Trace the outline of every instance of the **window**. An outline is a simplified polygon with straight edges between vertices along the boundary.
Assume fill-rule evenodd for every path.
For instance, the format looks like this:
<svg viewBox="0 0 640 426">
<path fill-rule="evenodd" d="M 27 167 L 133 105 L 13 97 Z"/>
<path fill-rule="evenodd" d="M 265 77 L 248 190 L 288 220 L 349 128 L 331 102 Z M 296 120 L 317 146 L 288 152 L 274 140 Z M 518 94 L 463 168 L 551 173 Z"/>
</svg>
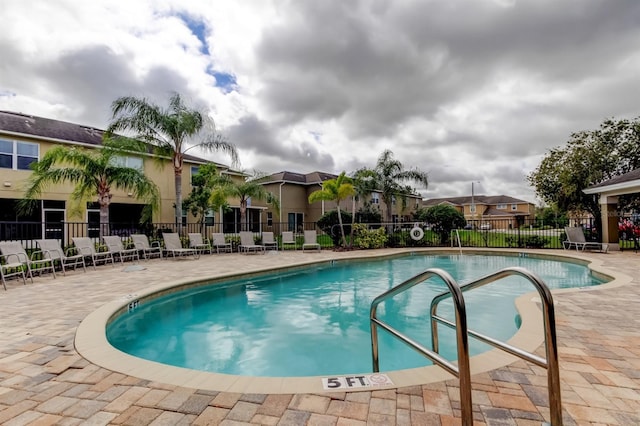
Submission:
<svg viewBox="0 0 640 426">
<path fill-rule="evenodd" d="M 371 195 L 371 200 L 372 204 L 380 204 L 379 193 L 373 192 Z"/>
<path fill-rule="evenodd" d="M 211 209 L 210 209 L 205 212 L 205 225 L 208 226 L 214 226 L 215 224 L 215 218 L 214 211 Z"/>
<path fill-rule="evenodd" d="M 112 159 L 112 164 L 119 167 L 126 167 L 135 169 L 140 171 L 144 171 L 143 159 L 139 157 L 121 156 L 117 156 Z"/>
<path fill-rule="evenodd" d="M 39 160 L 39 145 L 32 143 L 14 141 L 4 140 L 0 139 L 0 168 L 5 168 L 17 170 L 29 170 L 29 166 L 30 164 Z"/>
<path fill-rule="evenodd" d="M 476 211 L 476 206 L 475 204 L 471 204 L 470 207 L 470 211 L 471 213 L 475 213 Z"/>
<path fill-rule="evenodd" d="M 395 205 L 396 203 L 396 197 L 394 196 L 392 196 L 392 205 Z"/>
<path fill-rule="evenodd" d="M 273 224 L 273 213 L 271 212 L 267 212 L 267 226 L 272 226 Z"/>
<path fill-rule="evenodd" d="M 518 208 L 517 204 L 512 204 L 511 206 L 511 210 L 515 211 L 516 209 L 517 211 L 517 206 Z"/>
<path fill-rule="evenodd" d="M 505 209 L 507 208 L 506 204 L 497 204 L 496 208 L 499 209 Z"/>
<path fill-rule="evenodd" d="M 199 170 L 199 166 L 191 166 L 191 185 L 194 186 L 193 179 L 194 176 L 198 174 Z"/>
</svg>

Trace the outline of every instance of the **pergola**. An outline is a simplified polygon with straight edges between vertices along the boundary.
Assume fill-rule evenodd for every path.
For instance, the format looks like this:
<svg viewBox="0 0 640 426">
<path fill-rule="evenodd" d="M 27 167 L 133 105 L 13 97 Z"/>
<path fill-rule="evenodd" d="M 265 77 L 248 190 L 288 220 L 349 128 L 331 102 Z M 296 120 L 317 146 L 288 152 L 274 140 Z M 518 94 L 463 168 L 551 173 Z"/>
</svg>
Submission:
<svg viewBox="0 0 640 426">
<path fill-rule="evenodd" d="M 618 219 L 617 210 L 618 196 L 627 194 L 640 193 L 640 168 L 627 173 L 613 178 L 583 190 L 585 194 L 598 194 L 601 207 L 601 217 L 603 226 L 602 235 L 602 242 L 609 243 L 611 248 L 617 247 L 618 239 Z"/>
</svg>

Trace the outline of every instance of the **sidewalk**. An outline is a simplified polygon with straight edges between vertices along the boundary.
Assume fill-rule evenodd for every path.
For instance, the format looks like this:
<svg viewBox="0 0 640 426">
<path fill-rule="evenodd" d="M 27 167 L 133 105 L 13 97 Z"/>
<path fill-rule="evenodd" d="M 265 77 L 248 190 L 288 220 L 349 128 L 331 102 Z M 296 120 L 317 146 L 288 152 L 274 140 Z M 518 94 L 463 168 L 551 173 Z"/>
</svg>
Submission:
<svg viewBox="0 0 640 426">
<path fill-rule="evenodd" d="M 74 350 L 74 337 L 77 326 L 87 315 L 106 303 L 149 287 L 159 282 L 293 265 L 313 261 L 358 256 L 365 252 L 336 253 L 324 251 L 318 255 L 298 252 L 273 255 L 246 255 L 234 254 L 203 256 L 198 260 L 139 262 L 146 269 L 126 272 L 122 265 L 98 267 L 97 271 L 71 272 L 54 280 L 49 276 L 37 277 L 25 286 L 14 280 L 9 282 L 7 291 L 0 290 L 0 423 L 10 425 L 74 425 L 78 424 L 173 425 L 183 424 L 270 425 L 459 425 L 459 396 L 457 380 L 394 389 L 344 393 L 289 394 L 228 393 L 169 385 L 113 372 L 89 363 Z M 599 260 L 605 270 L 633 277 L 627 285 L 554 293 L 556 308 L 565 425 L 625 425 L 640 424 L 640 277 L 638 271 L 640 256 L 631 252 L 606 254 L 578 254 L 582 258 Z M 477 424 L 502 425 L 539 425 L 548 418 L 546 370 L 517 360 L 506 367 L 472 376 L 474 414 Z M 532 251 L 536 253 L 568 254 L 562 251 Z"/>
</svg>

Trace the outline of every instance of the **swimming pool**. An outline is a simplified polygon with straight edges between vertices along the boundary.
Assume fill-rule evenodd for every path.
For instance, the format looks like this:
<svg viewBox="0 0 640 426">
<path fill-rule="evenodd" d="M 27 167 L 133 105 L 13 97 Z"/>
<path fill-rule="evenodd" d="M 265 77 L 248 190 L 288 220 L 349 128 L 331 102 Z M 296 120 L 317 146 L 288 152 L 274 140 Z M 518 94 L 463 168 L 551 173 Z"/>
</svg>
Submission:
<svg viewBox="0 0 640 426">
<path fill-rule="evenodd" d="M 238 375 L 283 377 L 371 372 L 371 358 L 368 314 L 371 300 L 389 288 L 431 267 L 446 269 L 458 282 L 463 283 L 507 266 L 522 266 L 536 273 L 552 288 L 592 286 L 600 283 L 585 266 L 556 260 L 527 257 L 474 255 L 470 256 L 421 254 L 359 262 L 337 262 L 236 280 L 210 286 L 202 286 L 162 296 L 150 301 L 144 301 L 134 309 L 111 320 L 107 330 L 109 342 L 121 350 L 141 358 L 192 369 Z M 511 277 L 466 295 L 469 327 L 505 341 L 517 331 L 517 315 L 513 301 L 518 295 L 533 291 L 532 286 L 519 277 Z M 432 280 L 380 306 L 380 317 L 427 346 L 429 342 L 428 307 L 432 297 L 445 288 L 439 280 Z M 402 344 L 380 332 L 381 371 L 418 367 L 431 364 Z M 441 350 L 450 360 L 456 357 L 452 331 L 443 328 L 441 334 Z M 476 354 L 488 348 L 471 339 L 471 353 Z M 452 309 L 444 304 L 440 312 L 444 313 Z"/>
</svg>

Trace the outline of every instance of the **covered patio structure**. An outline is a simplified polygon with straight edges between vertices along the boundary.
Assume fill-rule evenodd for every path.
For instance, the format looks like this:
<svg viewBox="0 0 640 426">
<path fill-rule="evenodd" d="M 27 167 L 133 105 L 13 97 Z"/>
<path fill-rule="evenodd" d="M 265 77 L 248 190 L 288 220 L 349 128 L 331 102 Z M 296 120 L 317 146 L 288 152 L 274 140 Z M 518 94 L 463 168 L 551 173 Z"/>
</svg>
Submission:
<svg viewBox="0 0 640 426">
<path fill-rule="evenodd" d="M 619 219 L 618 208 L 618 196 L 636 193 L 640 193 L 640 168 L 632 171 L 592 186 L 583 190 L 584 193 L 598 195 L 601 207 L 602 231 L 602 243 L 609 243 L 609 247 L 614 250 L 619 249 L 618 232 L 618 223 Z"/>
</svg>

